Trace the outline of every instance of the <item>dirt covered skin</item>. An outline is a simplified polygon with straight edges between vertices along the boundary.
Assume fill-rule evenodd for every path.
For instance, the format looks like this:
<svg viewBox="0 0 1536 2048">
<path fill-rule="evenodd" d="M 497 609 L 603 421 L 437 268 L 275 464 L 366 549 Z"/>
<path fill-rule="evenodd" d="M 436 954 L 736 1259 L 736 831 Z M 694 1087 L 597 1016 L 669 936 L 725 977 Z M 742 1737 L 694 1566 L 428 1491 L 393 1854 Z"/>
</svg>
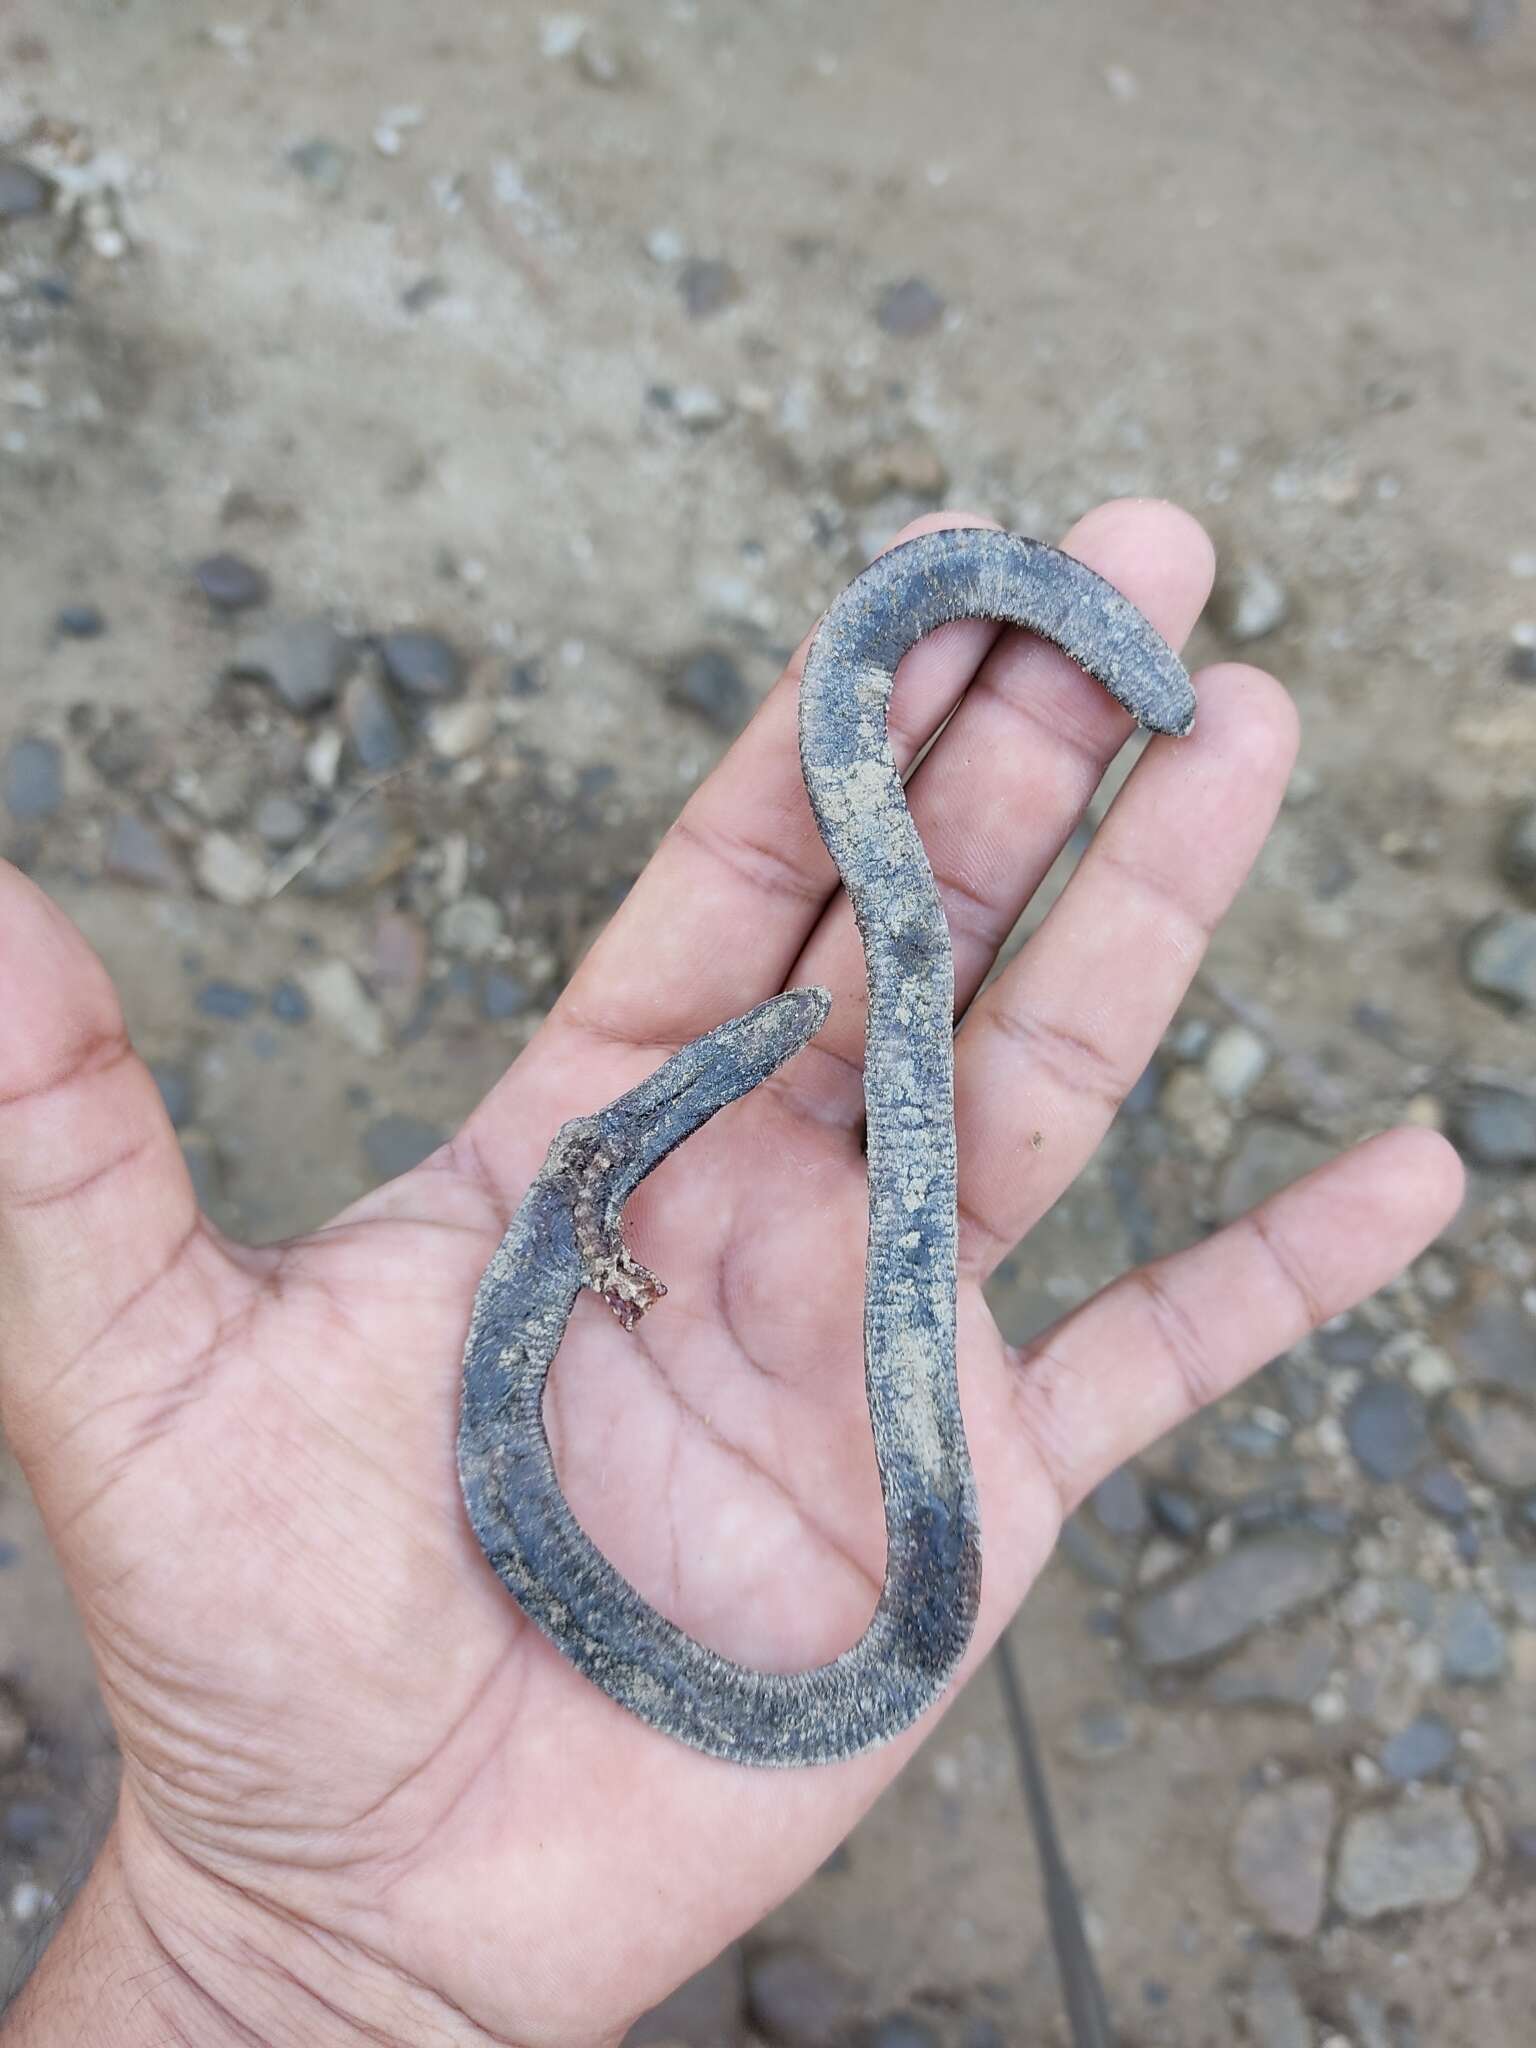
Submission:
<svg viewBox="0 0 1536 2048">
<path fill-rule="evenodd" d="M 1400 5 L 970 7 L 769 3 L 541 11 L 315 0 L 208 20 L 191 7 L 13 0 L 0 27 L 0 842 L 76 916 L 116 975 L 216 1220 L 256 1239 L 302 1229 L 431 1147 L 515 1053 L 662 831 L 826 600 L 913 513 L 950 502 L 1050 539 L 1102 496 L 1157 492 L 1186 502 L 1217 537 L 1223 581 L 1190 657 L 1252 652 L 1296 690 L 1306 733 L 1291 803 L 1179 1026 L 1087 1176 L 1000 1277 L 994 1297 L 1011 1336 L 1034 1331 L 1128 1261 L 1187 1241 L 1342 1141 L 1405 1114 L 1451 1127 L 1475 1167 L 1464 1217 L 1405 1281 L 1116 1480 L 1077 1521 L 1015 1631 L 1117 2020 L 1130 2042 L 1482 2047 L 1524 2038 L 1536 1907 L 1536 1110 L 1529 1095 L 1536 1000 L 1536 267 L 1536 24 L 1509 8 Z M 885 2018 L 887 2043 L 1059 2039 L 1058 1999 L 1000 1704 L 984 1677 L 842 1853 L 652 2039 L 827 2039 Z M 0 1935 L 14 1976 L 85 1858 L 111 1800 L 112 1763 L 83 1651 L 18 1477 L 0 1494 Z"/>
</svg>

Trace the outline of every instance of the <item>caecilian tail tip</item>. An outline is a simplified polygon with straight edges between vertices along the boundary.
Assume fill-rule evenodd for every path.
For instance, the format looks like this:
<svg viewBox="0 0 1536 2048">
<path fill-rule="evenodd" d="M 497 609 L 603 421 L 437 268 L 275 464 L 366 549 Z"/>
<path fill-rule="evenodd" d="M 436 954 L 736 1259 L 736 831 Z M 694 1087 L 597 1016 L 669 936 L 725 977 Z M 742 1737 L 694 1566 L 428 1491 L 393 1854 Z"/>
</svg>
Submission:
<svg viewBox="0 0 1536 2048">
<path fill-rule="evenodd" d="M 814 985 L 787 992 L 800 998 L 806 1010 L 809 1023 L 807 1037 L 812 1036 L 824 1026 L 830 1014 L 833 999 L 830 991 L 824 987 Z"/>
</svg>

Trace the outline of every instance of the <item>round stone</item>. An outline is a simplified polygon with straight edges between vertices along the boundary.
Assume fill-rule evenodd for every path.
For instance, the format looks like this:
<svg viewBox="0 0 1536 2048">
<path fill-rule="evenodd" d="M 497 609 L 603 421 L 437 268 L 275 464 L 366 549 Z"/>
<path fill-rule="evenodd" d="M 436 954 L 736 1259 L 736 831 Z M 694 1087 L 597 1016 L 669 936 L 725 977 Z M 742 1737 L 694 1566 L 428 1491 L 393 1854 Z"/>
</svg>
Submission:
<svg viewBox="0 0 1536 2048">
<path fill-rule="evenodd" d="M 103 614 L 96 606 L 89 604 L 70 604 L 61 608 L 56 615 L 55 628 L 62 637 L 77 639 L 93 639 L 103 634 L 106 628 L 106 621 Z"/>
<path fill-rule="evenodd" d="M 1536 803 L 1524 806 L 1511 817 L 1501 845 L 1500 864 L 1502 874 L 1519 889 L 1536 891 Z"/>
<path fill-rule="evenodd" d="M 6 754 L 0 776 L 0 796 L 11 816 L 20 822 L 39 822 L 52 816 L 62 805 L 64 794 L 64 761 L 62 750 L 52 741 L 39 738 L 27 738 L 16 742 Z"/>
<path fill-rule="evenodd" d="M 1350 1918 L 1367 1921 L 1414 1908 L 1455 1903 L 1471 1889 L 1481 1865 L 1481 1846 L 1478 1831 L 1459 1793 L 1454 1790 L 1431 1788 L 1410 1799 L 1405 1797 L 1390 1807 L 1357 1814 L 1347 1825 L 1342 1836 L 1334 1886 L 1335 1900 Z"/>
<path fill-rule="evenodd" d="M 915 2013 L 902 2011 L 888 2015 L 875 2024 L 868 2034 L 869 2048 L 943 2048 L 942 2036 L 930 2023 Z"/>
<path fill-rule="evenodd" d="M 462 656 L 442 635 L 419 629 L 403 629 L 386 634 L 378 644 L 388 679 L 406 695 L 420 699 L 439 700 L 457 696 L 463 686 L 465 666 Z"/>
<path fill-rule="evenodd" d="M 1234 1833 L 1231 1864 L 1234 1881 L 1264 1931 L 1296 1941 L 1311 1939 L 1321 1923 L 1327 1884 L 1328 1853 L 1334 1825 L 1335 1805 L 1333 1790 L 1323 1779 L 1298 1780 L 1277 1789 L 1257 1793 L 1242 1810 Z"/>
<path fill-rule="evenodd" d="M 309 824 L 309 815 L 305 807 L 289 796 L 280 792 L 273 792 L 262 798 L 255 813 L 254 824 L 258 835 L 269 845 L 280 850 L 292 847 L 304 836 Z"/>
<path fill-rule="evenodd" d="M 195 565 L 193 575 L 204 596 L 216 610 L 232 612 L 250 608 L 265 601 L 270 591 L 269 581 L 264 571 L 233 553 L 221 552 L 205 558 Z"/>
<path fill-rule="evenodd" d="M 1393 1380 L 1367 1381 L 1350 1403 L 1344 1418 L 1345 1434 L 1356 1461 L 1369 1478 L 1387 1483 L 1407 1478 L 1427 1459 L 1432 1445 L 1425 1403 L 1413 1389 Z"/>
<path fill-rule="evenodd" d="M 1262 1078 L 1270 1062 L 1269 1048 L 1257 1034 L 1241 1024 L 1234 1024 L 1218 1032 L 1207 1050 L 1204 1061 L 1205 1076 L 1214 1094 L 1229 1106 L 1241 1103 Z"/>
<path fill-rule="evenodd" d="M 677 277 L 677 287 L 688 316 L 695 320 L 707 318 L 722 311 L 740 296 L 740 281 L 731 264 L 719 259 L 691 258 L 683 262 Z"/>
<path fill-rule="evenodd" d="M 504 920 L 500 907 L 488 897 L 468 894 L 445 906 L 437 915 L 433 924 L 433 936 L 443 951 L 469 959 L 483 959 L 494 951 L 503 934 Z"/>
<path fill-rule="evenodd" d="M 1146 1532 L 1149 1518 L 1145 1489 L 1139 1474 L 1133 1466 L 1126 1465 L 1113 1472 L 1092 1491 L 1091 1502 L 1094 1514 L 1103 1528 L 1112 1535 L 1125 1538 L 1137 1538 Z"/>
<path fill-rule="evenodd" d="M 1468 934 L 1462 949 L 1462 971 L 1467 983 L 1474 991 L 1513 1013 L 1536 1007 L 1536 912 L 1502 911 L 1483 921 Z"/>
<path fill-rule="evenodd" d="M 353 676 L 343 688 L 340 711 L 341 721 L 357 765 L 370 775 L 386 773 L 404 763 L 410 751 L 410 740 L 398 715 L 389 689 L 378 675 L 366 672 Z"/>
<path fill-rule="evenodd" d="M 1536 1097 L 1511 1087 L 1479 1084 L 1465 1088 L 1453 1106 L 1451 1134 L 1463 1151 L 1479 1164 L 1497 1169 L 1522 1169 L 1536 1164 Z"/>
<path fill-rule="evenodd" d="M 749 2017 L 762 2035 L 781 2048 L 841 2048 L 857 2018 L 859 2003 L 857 1988 L 844 1970 L 814 1950 L 801 1944 L 782 1944 L 755 1954 L 748 1962 L 746 1991 Z"/>
<path fill-rule="evenodd" d="M 1290 613 L 1290 600 L 1284 585 L 1268 564 L 1253 560 L 1221 580 L 1216 596 L 1216 612 L 1228 638 L 1236 644 L 1247 644 L 1271 635 L 1283 625 Z"/>
<path fill-rule="evenodd" d="M 703 648 L 684 656 L 674 669 L 668 692 L 672 701 L 693 712 L 724 733 L 733 735 L 745 722 L 750 709 L 750 696 L 737 664 L 729 654 L 716 648 Z"/>
<path fill-rule="evenodd" d="M 1437 1414 L 1439 1432 L 1448 1449 L 1466 1458 L 1482 1478 L 1495 1486 L 1518 1493 L 1536 1488 L 1536 1406 L 1511 1389 L 1485 1386 L 1468 1386 L 1451 1389 L 1441 1400 Z"/>
<path fill-rule="evenodd" d="M 234 678 L 248 677 L 267 683 L 289 709 L 303 716 L 331 703 L 355 660 L 355 646 L 325 618 L 316 616 L 288 623 L 243 641 L 225 671 Z"/>
<path fill-rule="evenodd" d="M 925 279 L 913 276 L 891 285 L 884 290 L 877 301 L 875 315 L 877 323 L 886 334 L 899 338 L 912 338 L 930 332 L 940 324 L 946 310 L 945 300 Z"/>
<path fill-rule="evenodd" d="M 51 204 L 53 186 L 45 177 L 13 158 L 0 156 L 0 220 L 18 219 L 46 212 Z"/>
<path fill-rule="evenodd" d="M 1388 1740 L 1380 1754 L 1381 1765 L 1387 1776 L 1400 1783 L 1415 1782 L 1434 1777 L 1446 1769 L 1455 1758 L 1458 1741 L 1456 1731 L 1439 1716 L 1431 1713 L 1423 1715 Z"/>
<path fill-rule="evenodd" d="M 1507 1648 L 1504 1634 L 1484 1599 L 1477 1593 L 1466 1591 L 1451 1595 L 1432 1632 L 1440 1651 L 1445 1678 L 1449 1683 L 1463 1685 L 1491 1684 L 1503 1677 L 1507 1663 Z"/>
</svg>

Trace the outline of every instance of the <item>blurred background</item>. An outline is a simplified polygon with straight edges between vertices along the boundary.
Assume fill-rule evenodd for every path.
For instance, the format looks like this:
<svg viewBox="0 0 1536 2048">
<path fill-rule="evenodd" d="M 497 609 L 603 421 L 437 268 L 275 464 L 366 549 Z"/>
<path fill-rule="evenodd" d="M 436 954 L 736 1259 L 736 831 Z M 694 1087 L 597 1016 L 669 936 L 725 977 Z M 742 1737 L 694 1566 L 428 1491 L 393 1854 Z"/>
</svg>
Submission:
<svg viewBox="0 0 1536 2048">
<path fill-rule="evenodd" d="M 108 959 L 214 1217 L 257 1240 L 307 1227 L 433 1147 L 519 1049 L 662 831 L 835 589 L 915 512 L 950 503 L 1049 538 L 1107 494 L 1167 494 L 1202 516 L 1220 547 L 1221 583 L 1192 655 L 1246 654 L 1278 670 L 1302 703 L 1304 754 L 1280 828 L 1181 1019 L 1083 1182 L 998 1278 L 998 1313 L 1023 1337 L 1133 1259 L 1182 1244 L 1348 1139 L 1401 1116 L 1450 1128 L 1474 1167 L 1463 1217 L 1402 1282 L 1099 1491 L 1014 1630 L 1101 1966 L 1127 2044 L 1480 2048 L 1527 2039 L 1536 1906 L 1536 19 L 1509 0 L 979 1 L 648 0 L 563 13 L 490 1 L 278 0 L 220 11 L 172 0 L 0 0 L 0 847 L 65 904 Z M 830 1865 L 637 2038 L 701 2048 L 744 2042 L 970 2048 L 1065 2038 L 1003 1709 L 986 1674 Z M 15 1983 L 110 1806 L 113 1761 L 82 1648 L 17 1472 L 0 1479 L 0 1969 Z"/>
</svg>

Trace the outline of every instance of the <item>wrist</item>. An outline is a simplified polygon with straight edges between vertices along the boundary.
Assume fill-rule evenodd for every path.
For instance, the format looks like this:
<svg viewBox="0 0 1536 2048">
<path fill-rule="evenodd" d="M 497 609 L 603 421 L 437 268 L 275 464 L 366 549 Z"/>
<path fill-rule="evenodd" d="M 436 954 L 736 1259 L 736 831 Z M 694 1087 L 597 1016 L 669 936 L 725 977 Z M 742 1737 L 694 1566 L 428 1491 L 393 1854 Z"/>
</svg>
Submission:
<svg viewBox="0 0 1536 2048">
<path fill-rule="evenodd" d="M 90 2041 L 97 2048 L 144 2048 L 171 2040 L 195 2040 L 209 2048 L 224 2048 L 225 2042 L 250 2048 L 254 2037 L 212 2007 L 192 1976 L 164 1949 L 137 1906 L 127 1881 L 116 1827 L 108 1837 L 82 1889 L 71 1904 L 31 1976 L 7 2012 L 0 2038 L 4 2048 L 62 2048 L 66 2042 Z"/>
<path fill-rule="evenodd" d="M 482 2030 L 438 1995 L 359 1947 L 293 1920 L 229 1883 L 194 1868 L 138 1818 L 126 1796 L 94 1867 L 30 1979 L 0 2025 L 0 2048 L 156 2048 L 183 2042 L 203 2048 L 490 2048 L 516 2048 L 516 2044 Z"/>
</svg>

